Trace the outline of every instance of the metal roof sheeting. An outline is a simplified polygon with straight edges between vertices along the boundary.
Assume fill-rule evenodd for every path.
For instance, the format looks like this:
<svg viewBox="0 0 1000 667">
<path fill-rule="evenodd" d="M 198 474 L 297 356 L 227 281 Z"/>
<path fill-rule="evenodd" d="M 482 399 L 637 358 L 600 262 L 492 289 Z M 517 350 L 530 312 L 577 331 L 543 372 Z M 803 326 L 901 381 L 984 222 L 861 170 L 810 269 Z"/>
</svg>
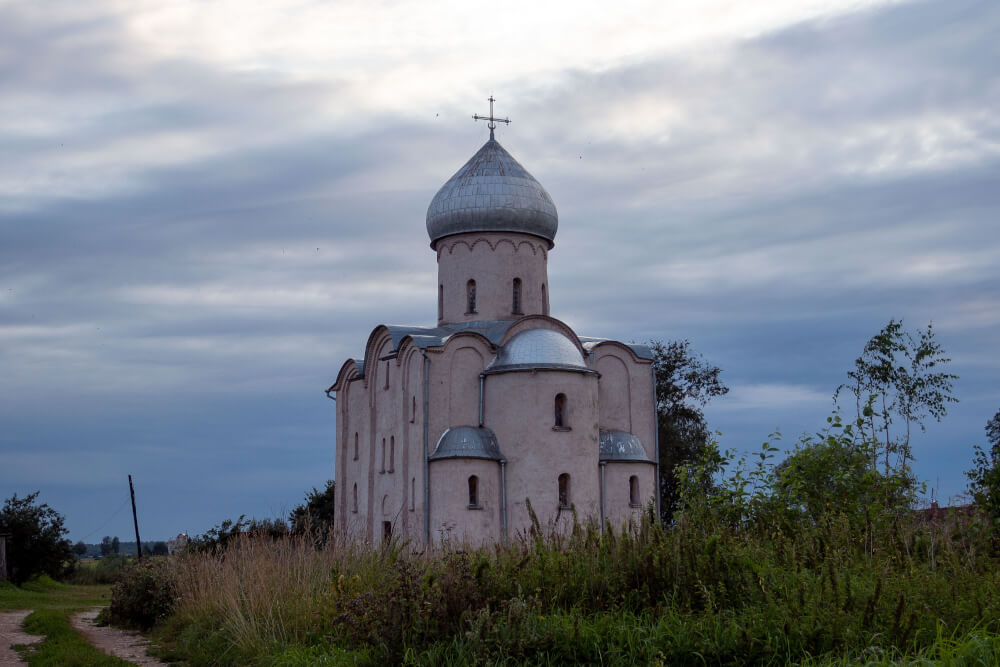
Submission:
<svg viewBox="0 0 1000 667">
<path fill-rule="evenodd" d="M 495 434 L 489 429 L 479 427 L 461 426 L 448 429 L 441 435 L 429 460 L 437 460 L 451 458 L 474 458 L 494 460 L 499 461 L 503 459 Z"/>
<path fill-rule="evenodd" d="M 552 198 L 537 180 L 492 137 L 478 152 L 441 187 L 430 204 L 426 216 L 426 226 L 433 248 L 439 239 L 450 235 L 471 232 L 511 232 L 531 234 L 546 239 L 551 247 L 558 227 L 558 215 Z"/>
<path fill-rule="evenodd" d="M 611 430 L 600 430 L 599 445 L 600 451 L 599 458 L 600 462 L 624 461 L 629 462 L 643 462 L 654 463 L 648 457 L 644 447 L 638 437 L 630 433 Z"/>
</svg>

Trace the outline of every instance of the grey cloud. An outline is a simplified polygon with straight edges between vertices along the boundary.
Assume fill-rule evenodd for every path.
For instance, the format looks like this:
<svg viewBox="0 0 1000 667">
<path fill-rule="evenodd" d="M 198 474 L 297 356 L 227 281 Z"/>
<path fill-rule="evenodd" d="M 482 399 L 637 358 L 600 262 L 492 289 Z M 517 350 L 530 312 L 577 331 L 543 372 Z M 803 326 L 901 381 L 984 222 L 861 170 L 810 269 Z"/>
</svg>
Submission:
<svg viewBox="0 0 1000 667">
<path fill-rule="evenodd" d="M 364 119 L 361 131 L 323 120 L 321 108 L 351 96 L 337 81 L 289 82 L 276 73 L 241 76 L 188 62 L 152 62 L 110 18 L 47 28 L 49 22 L 16 16 L 0 26 L 0 44 L 13 44 L 0 59 L 0 114 L 30 97 L 36 110 L 60 100 L 84 105 L 75 125 L 61 115 L 45 133 L 0 132 L 5 157 L 45 170 L 55 184 L 96 176 L 88 195 L 35 186 L 0 202 L 0 360 L 8 381 L 0 407 L 0 451 L 19 452 L 22 474 L 48 460 L 34 484 L 53 488 L 49 503 L 70 511 L 72 529 L 117 506 L 114 484 L 135 471 L 151 495 L 146 511 L 152 537 L 205 529 L 226 516 L 273 511 L 331 475 L 334 411 L 322 393 L 345 357 L 359 354 L 371 328 L 379 322 L 428 323 L 433 319 L 435 261 L 423 228 L 426 206 L 437 189 L 486 138 L 464 111 L 442 107 L 446 122 L 419 111 Z M 909 4 L 803 25 L 704 52 L 661 54 L 599 72 L 572 71 L 542 83 L 512 81 L 504 90 L 515 122 L 497 137 L 547 187 L 560 211 L 560 230 L 549 262 L 553 311 L 585 334 L 633 340 L 688 338 L 744 393 L 740 401 L 710 405 L 709 417 L 731 446 L 752 448 L 777 426 L 790 435 L 820 427 L 832 406 L 816 398 L 834 390 L 867 338 L 893 316 L 917 328 L 933 318 L 961 376 L 962 403 L 920 443 L 918 475 L 944 469 L 949 490 L 961 488 L 961 470 L 942 456 L 946 443 L 969 442 L 995 409 L 995 367 L 976 361 L 995 357 L 997 272 L 978 258 L 1000 251 L 995 223 L 999 169 L 995 40 L 1000 12 L 989 3 Z M 116 164 L 102 149 L 173 134 L 207 142 L 185 159 L 159 160 L 129 148 Z M 71 483 L 85 458 L 80 449 L 109 464 L 87 484 Z M 951 123 L 963 130 L 924 150 L 920 128 L 939 133 Z M 887 277 L 889 265 L 908 270 L 925 259 L 932 263 L 925 277 Z M 33 69 L 9 65 L 14 48 L 40 54 Z M 74 39 L 40 50 L 38 39 L 47 30 L 64 31 Z M 32 481 L 0 471 L 0 486 L 26 492 Z M 797 391 L 810 400 L 774 401 Z M 173 150 L 151 141 L 149 152 Z M 72 137 L 72 152 L 56 148 Z"/>
</svg>

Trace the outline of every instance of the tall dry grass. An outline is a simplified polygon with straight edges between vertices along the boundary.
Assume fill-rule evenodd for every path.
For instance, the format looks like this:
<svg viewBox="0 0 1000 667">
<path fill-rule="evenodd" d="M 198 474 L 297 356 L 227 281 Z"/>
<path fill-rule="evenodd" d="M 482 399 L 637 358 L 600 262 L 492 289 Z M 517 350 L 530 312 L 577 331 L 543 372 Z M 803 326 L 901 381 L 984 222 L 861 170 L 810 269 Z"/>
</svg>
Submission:
<svg viewBox="0 0 1000 667">
<path fill-rule="evenodd" d="M 241 653 L 248 655 L 266 653 L 272 646 L 304 643 L 322 629 L 322 619 L 317 612 L 317 605 L 329 592 L 335 571 L 370 577 L 374 569 L 372 565 L 383 556 L 362 543 L 344 539 L 331 539 L 321 548 L 315 548 L 312 536 L 288 536 L 272 539 L 241 534 L 224 549 L 211 553 L 189 553 L 178 556 L 171 565 L 178 593 L 173 622 L 177 624 L 209 622 Z"/>
</svg>

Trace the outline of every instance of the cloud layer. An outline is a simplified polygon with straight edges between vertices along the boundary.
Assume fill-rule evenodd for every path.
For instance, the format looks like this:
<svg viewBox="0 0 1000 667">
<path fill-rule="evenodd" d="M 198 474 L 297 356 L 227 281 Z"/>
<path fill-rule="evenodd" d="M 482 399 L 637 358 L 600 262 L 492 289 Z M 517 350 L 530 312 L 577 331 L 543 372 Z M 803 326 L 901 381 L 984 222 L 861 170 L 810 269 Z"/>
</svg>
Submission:
<svg viewBox="0 0 1000 667">
<path fill-rule="evenodd" d="M 918 439 L 916 472 L 944 495 L 958 493 L 984 423 L 999 408 L 998 365 L 1000 211 L 999 11 L 993 2 L 952 3 L 831 3 L 705 4 L 678 14 L 626 2 L 611 19 L 600 6 L 547 14 L 460 4 L 432 16 L 416 3 L 254 4 L 169 5 L 158 3 L 0 3 L 0 424 L 0 489 L 21 493 L 42 489 L 43 499 L 67 514 L 74 539 L 128 534 L 127 516 L 102 524 L 121 503 L 127 472 L 137 477 L 143 532 L 158 539 L 183 530 L 201 532 L 228 516 L 283 513 L 333 474 L 333 410 L 321 393 L 345 357 L 357 355 L 377 322 L 426 323 L 433 319 L 435 266 L 422 219 L 435 190 L 480 146 L 486 130 L 469 119 L 492 91 L 514 122 L 497 137 L 549 189 L 560 212 L 560 229 L 550 261 L 553 312 L 585 334 L 634 340 L 687 338 L 716 365 L 734 391 L 708 408 L 726 446 L 752 449 L 777 427 L 789 438 L 824 425 L 832 394 L 867 339 L 893 316 L 915 329 L 931 320 L 959 375 L 959 405 Z"/>
</svg>

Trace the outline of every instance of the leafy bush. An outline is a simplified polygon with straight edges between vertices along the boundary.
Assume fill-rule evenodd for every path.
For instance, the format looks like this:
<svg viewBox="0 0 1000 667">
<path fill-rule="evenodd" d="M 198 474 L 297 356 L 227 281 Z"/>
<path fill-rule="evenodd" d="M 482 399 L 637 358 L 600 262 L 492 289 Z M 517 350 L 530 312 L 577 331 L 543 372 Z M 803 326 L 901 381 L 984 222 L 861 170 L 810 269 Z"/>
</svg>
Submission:
<svg viewBox="0 0 1000 667">
<path fill-rule="evenodd" d="M 124 569 L 118 582 L 113 586 L 108 618 L 111 624 L 141 629 L 148 629 L 171 614 L 174 608 L 176 597 L 176 587 L 172 574 L 164 561 L 146 559 L 130 565 Z"/>
</svg>

